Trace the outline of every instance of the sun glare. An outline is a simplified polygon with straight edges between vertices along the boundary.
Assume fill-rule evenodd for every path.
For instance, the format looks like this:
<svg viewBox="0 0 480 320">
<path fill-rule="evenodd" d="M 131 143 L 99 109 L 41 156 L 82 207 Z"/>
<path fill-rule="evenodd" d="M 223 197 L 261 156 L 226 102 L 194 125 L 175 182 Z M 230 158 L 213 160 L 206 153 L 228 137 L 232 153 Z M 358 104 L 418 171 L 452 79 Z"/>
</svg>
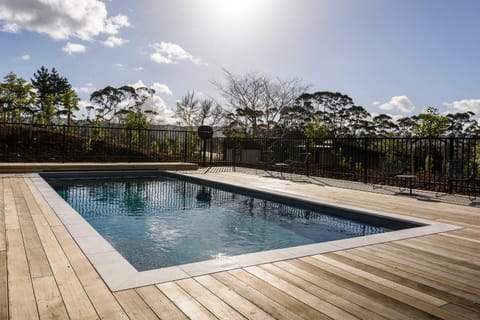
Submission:
<svg viewBox="0 0 480 320">
<path fill-rule="evenodd" d="M 210 0 L 211 4 L 208 9 L 215 13 L 218 18 L 226 19 L 245 20 L 252 16 L 259 14 L 263 10 L 265 2 L 264 0 Z"/>
</svg>

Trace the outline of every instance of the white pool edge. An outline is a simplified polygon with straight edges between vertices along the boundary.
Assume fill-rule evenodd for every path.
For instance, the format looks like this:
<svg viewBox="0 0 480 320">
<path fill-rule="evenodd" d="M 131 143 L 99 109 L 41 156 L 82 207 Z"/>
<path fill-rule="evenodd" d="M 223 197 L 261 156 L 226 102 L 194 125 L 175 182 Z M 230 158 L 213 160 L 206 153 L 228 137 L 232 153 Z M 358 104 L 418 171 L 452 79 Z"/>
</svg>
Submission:
<svg viewBox="0 0 480 320">
<path fill-rule="evenodd" d="M 463 228 L 453 225 L 395 214 L 371 210 L 362 209 L 331 203 L 321 202 L 311 197 L 300 197 L 290 193 L 280 192 L 262 188 L 261 191 L 265 191 L 275 195 L 302 198 L 311 202 L 358 211 L 369 214 L 425 224 L 424 226 L 378 234 L 314 244 L 266 251 L 169 267 L 139 272 L 117 251 L 75 210 L 37 173 L 27 175 L 62 222 L 75 241 L 107 285 L 111 291 L 117 291 L 208 274 L 217 272 L 290 259 L 365 246 L 455 230 Z M 219 181 L 212 178 L 202 178 L 211 181 Z"/>
</svg>

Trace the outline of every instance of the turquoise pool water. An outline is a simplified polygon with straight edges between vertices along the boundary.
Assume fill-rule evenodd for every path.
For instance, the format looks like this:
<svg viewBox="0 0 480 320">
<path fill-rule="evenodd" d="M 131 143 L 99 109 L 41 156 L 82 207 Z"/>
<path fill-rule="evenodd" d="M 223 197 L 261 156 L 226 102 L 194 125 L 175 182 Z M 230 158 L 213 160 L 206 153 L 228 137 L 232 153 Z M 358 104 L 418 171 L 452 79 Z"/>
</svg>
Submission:
<svg viewBox="0 0 480 320">
<path fill-rule="evenodd" d="M 391 231 L 391 227 L 371 225 L 331 215 L 332 208 L 325 210 L 330 214 L 309 207 L 305 208 L 255 197 L 253 192 L 249 194 L 242 194 L 169 177 L 158 176 L 145 178 L 133 177 L 129 178 L 61 179 L 47 180 L 58 193 L 78 212 L 121 254 L 139 271 L 147 270 L 243 254 L 361 236 Z"/>
</svg>

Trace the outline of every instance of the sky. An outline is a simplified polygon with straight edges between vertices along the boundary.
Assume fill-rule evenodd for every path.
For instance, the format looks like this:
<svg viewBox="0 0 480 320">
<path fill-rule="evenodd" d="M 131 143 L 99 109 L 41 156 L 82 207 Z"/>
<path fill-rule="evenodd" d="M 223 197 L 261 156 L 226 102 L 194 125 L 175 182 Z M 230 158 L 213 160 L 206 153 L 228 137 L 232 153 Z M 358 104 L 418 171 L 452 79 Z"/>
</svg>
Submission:
<svg viewBox="0 0 480 320">
<path fill-rule="evenodd" d="M 223 102 L 213 82 L 222 82 L 222 68 L 239 75 L 252 72 L 286 80 L 296 78 L 309 87 L 309 91 L 334 91 L 346 94 L 373 114 L 386 113 L 395 116 L 408 116 L 422 112 L 428 106 L 435 106 L 442 112 L 459 112 L 472 111 L 480 118 L 480 0 L 121 0 L 0 0 L 0 77 L 12 72 L 28 80 L 39 67 L 55 68 L 66 77 L 86 104 L 92 91 L 109 86 L 131 85 L 152 87 L 157 91 L 146 107 L 159 112 L 158 119 L 171 124 L 176 102 L 189 91 L 195 91 L 199 98 L 212 98 Z"/>
</svg>

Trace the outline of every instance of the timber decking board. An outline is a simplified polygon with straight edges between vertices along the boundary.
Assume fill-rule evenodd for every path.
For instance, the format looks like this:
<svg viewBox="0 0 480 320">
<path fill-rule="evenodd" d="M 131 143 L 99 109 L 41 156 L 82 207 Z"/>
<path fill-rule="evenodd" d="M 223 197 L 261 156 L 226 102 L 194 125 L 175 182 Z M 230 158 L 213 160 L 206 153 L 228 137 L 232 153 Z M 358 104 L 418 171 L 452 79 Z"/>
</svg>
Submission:
<svg viewBox="0 0 480 320">
<path fill-rule="evenodd" d="M 229 271 L 224 273 L 213 274 L 213 277 L 252 303 L 273 317 L 277 319 L 288 319 L 297 320 L 302 318 L 292 311 L 287 308 L 280 302 L 275 301 L 269 297 L 265 296 L 261 291 L 261 288 L 253 288 L 234 276 Z"/>
<path fill-rule="evenodd" d="M 141 320 L 156 320 L 160 319 L 134 290 L 127 290 L 125 291 L 121 291 L 114 293 L 115 296 L 119 302 L 123 307 L 130 318 Z"/>
<path fill-rule="evenodd" d="M 287 191 L 293 194 L 305 194 L 322 200 L 440 221 L 466 227 L 461 230 L 339 251 L 318 255 L 244 268 L 117 292 L 110 291 L 55 213 L 29 178 L 23 175 L 0 176 L 0 319 L 189 319 L 376 319 L 480 319 L 480 239 L 480 209 L 447 204 L 419 202 L 412 198 L 388 196 L 335 188 L 317 186 L 289 181 L 226 172 L 211 174 L 221 181 L 231 181 L 248 186 Z"/>
<path fill-rule="evenodd" d="M 409 271 L 405 271 L 399 268 L 393 263 L 386 261 L 384 263 L 379 263 L 365 257 L 360 256 L 347 252 L 338 252 L 331 256 L 338 260 L 377 275 L 393 281 L 399 282 L 413 289 L 421 290 L 441 299 L 453 302 L 467 306 L 471 308 L 480 310 L 476 305 L 479 301 L 477 296 L 470 294 L 455 287 L 446 285 L 439 281 Z"/>
<path fill-rule="evenodd" d="M 177 284 L 218 318 L 222 319 L 241 320 L 245 320 L 245 317 L 244 317 L 220 299 L 214 295 L 200 284 L 191 278 L 177 281 Z"/>
<path fill-rule="evenodd" d="M 232 270 L 230 273 L 251 287 L 255 288 L 263 294 L 276 301 L 299 316 L 306 319 L 328 319 L 326 315 L 319 310 L 315 310 L 312 306 L 306 303 L 304 299 L 304 295 L 290 295 L 279 288 L 274 286 L 264 278 L 256 276 L 244 270 Z"/>
<path fill-rule="evenodd" d="M 312 286 L 309 290 L 322 290 L 333 299 L 338 299 L 335 297 L 340 297 L 345 300 L 345 304 L 355 304 L 364 309 L 370 311 L 368 318 L 376 318 L 375 313 L 388 319 L 394 316 L 398 319 L 409 319 L 404 313 L 398 312 L 394 309 L 389 307 L 385 300 L 380 303 L 370 295 L 366 294 L 366 291 L 359 293 L 351 287 L 344 287 L 336 281 L 332 281 L 326 277 L 321 276 L 311 271 L 316 267 L 310 266 L 312 270 L 309 270 L 309 266 L 297 260 L 283 261 L 274 263 L 275 266 L 293 275 L 293 277 L 309 282 Z M 288 280 L 294 283 L 298 283 L 299 280 Z M 284 276 L 285 279 L 291 279 L 291 277 Z M 355 307 L 350 305 L 347 307 L 351 309 Z M 356 314 L 361 315 L 365 312 L 355 313 Z"/>
<path fill-rule="evenodd" d="M 208 274 L 204 276 L 196 277 L 195 280 L 210 290 L 210 291 L 244 316 L 249 319 L 256 320 L 270 320 L 274 318 L 258 307 L 217 280 Z"/>
<path fill-rule="evenodd" d="M 187 319 L 187 316 L 171 301 L 155 286 L 151 285 L 153 286 L 149 286 L 136 289 L 136 291 L 156 314 L 156 315 L 162 319 L 182 320 Z"/>
<path fill-rule="evenodd" d="M 342 309 L 351 314 L 354 314 L 362 319 L 370 319 L 375 320 L 386 319 L 378 314 L 362 307 L 330 292 L 319 287 L 293 274 L 292 274 L 273 264 L 265 264 L 260 267 L 283 280 L 288 282 L 293 285 L 298 287 L 315 296 L 325 300 L 325 301 Z"/>
</svg>

